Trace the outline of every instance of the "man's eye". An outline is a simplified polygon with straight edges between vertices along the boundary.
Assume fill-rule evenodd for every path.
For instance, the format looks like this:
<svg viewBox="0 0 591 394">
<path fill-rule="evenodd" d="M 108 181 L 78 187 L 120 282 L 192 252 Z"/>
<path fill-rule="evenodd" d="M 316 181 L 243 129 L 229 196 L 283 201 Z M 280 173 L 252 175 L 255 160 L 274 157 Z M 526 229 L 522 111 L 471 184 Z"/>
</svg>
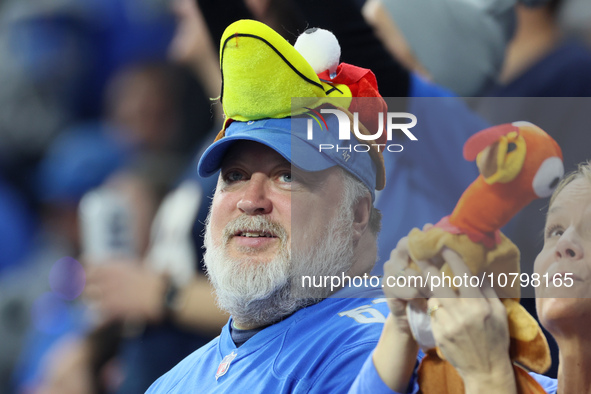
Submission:
<svg viewBox="0 0 591 394">
<path fill-rule="evenodd" d="M 227 182 L 235 182 L 244 179 L 244 177 L 242 173 L 235 171 L 231 171 L 226 174 L 225 177 L 224 177 Z"/>
<path fill-rule="evenodd" d="M 290 173 L 286 173 L 279 176 L 279 179 L 281 182 L 290 183 L 292 182 L 292 174 Z"/>
</svg>

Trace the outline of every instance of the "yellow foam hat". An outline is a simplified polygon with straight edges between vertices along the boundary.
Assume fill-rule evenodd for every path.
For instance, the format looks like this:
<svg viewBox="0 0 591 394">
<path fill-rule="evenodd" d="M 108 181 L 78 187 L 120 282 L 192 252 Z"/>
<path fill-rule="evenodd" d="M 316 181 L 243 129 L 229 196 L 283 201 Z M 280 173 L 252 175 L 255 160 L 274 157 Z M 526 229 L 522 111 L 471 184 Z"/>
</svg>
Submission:
<svg viewBox="0 0 591 394">
<path fill-rule="evenodd" d="M 325 101 L 326 95 L 324 87 L 314 70 L 302 55 L 278 33 L 263 23 L 252 20 L 239 20 L 230 25 L 222 36 L 220 50 L 220 65 L 222 72 L 222 103 L 226 117 L 240 121 L 246 121 L 267 118 L 282 118 L 306 112 L 305 107 L 293 114 L 291 108 L 291 97 L 311 98 L 303 105 L 315 108 Z"/>
</svg>

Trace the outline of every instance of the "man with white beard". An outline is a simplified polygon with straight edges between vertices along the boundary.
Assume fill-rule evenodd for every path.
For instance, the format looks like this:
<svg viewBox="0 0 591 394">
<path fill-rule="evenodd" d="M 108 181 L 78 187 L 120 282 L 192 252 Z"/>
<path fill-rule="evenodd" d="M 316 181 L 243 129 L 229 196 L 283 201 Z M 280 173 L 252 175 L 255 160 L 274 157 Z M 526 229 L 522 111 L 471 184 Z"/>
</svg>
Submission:
<svg viewBox="0 0 591 394">
<path fill-rule="evenodd" d="M 322 122 L 308 122 L 323 109 L 337 109 L 353 120 L 353 115 L 345 108 L 324 103 L 309 112 L 303 111 L 296 115 L 293 107 L 287 109 L 288 116 L 267 113 L 263 116 L 249 115 L 248 100 L 258 101 L 273 97 L 262 109 L 268 111 L 276 103 L 278 86 L 294 87 L 297 83 L 320 85 L 320 81 L 311 68 L 287 42 L 266 26 L 254 21 L 239 21 L 229 26 L 222 40 L 223 107 L 228 118 L 216 141 L 205 151 L 197 167 L 201 176 L 219 175 L 205 231 L 205 263 L 220 306 L 232 316 L 218 337 L 189 356 L 150 387 L 149 393 L 237 392 L 272 393 L 312 392 L 325 393 L 347 392 L 362 367 L 371 363 L 370 353 L 377 344 L 388 309 L 381 289 L 346 287 L 337 291 L 331 286 L 304 285 L 302 277 L 359 278 L 370 272 L 377 258 L 376 238 L 380 227 L 380 213 L 374 208 L 375 190 L 384 187 L 385 175 L 382 154 L 379 150 L 359 152 L 351 148 L 356 141 L 339 141 L 340 119 L 333 113 L 323 112 Z M 250 62 L 239 63 L 240 73 L 233 69 L 250 47 L 262 61 L 258 65 L 275 63 L 274 73 L 265 72 L 246 85 L 243 80 L 255 73 Z M 319 143 L 349 146 L 343 151 L 318 149 Z M 275 79 L 296 78 L 275 85 L 258 83 L 270 75 Z M 362 74 L 375 86 L 375 78 L 368 69 Z M 276 70 L 284 62 L 290 67 Z M 359 128 L 369 135 L 361 122 Z M 245 89 L 236 94 L 233 89 Z"/>
<path fill-rule="evenodd" d="M 260 327 L 275 322 L 299 309 L 330 295 L 330 287 L 302 288 L 302 276 L 321 277 L 349 273 L 355 263 L 356 272 L 365 273 L 375 260 L 377 250 L 364 250 L 359 259 L 354 259 L 354 246 L 362 235 L 354 230 L 354 211 L 367 210 L 371 203 L 371 195 L 363 184 L 337 167 L 316 173 L 307 174 L 291 167 L 290 163 L 275 152 L 261 144 L 245 141 L 238 145 L 245 161 L 271 163 L 275 161 L 283 173 L 278 177 L 295 178 L 278 184 L 283 191 L 279 205 L 293 204 L 291 210 L 285 210 L 287 223 L 282 225 L 280 214 L 272 213 L 274 201 L 264 201 L 268 197 L 262 193 L 260 199 L 241 196 L 239 201 L 232 200 L 231 204 L 237 206 L 225 228 L 216 229 L 212 224 L 212 216 L 218 212 L 225 213 L 231 211 L 222 208 L 216 209 L 226 187 L 247 187 L 246 193 L 258 194 L 257 184 L 233 186 L 232 182 L 223 177 L 243 177 L 232 172 L 227 175 L 222 174 L 206 226 L 205 241 L 205 262 L 209 278 L 214 285 L 220 307 L 232 315 L 234 327 Z M 297 191 L 303 195 L 308 183 L 314 181 L 322 195 L 312 209 L 303 205 L 309 197 L 300 195 L 291 201 L 291 192 Z M 311 217 L 326 216 L 322 221 L 318 220 L 307 230 L 303 223 L 290 226 L 289 215 L 296 216 L 303 222 L 304 216 Z M 318 237 L 301 239 L 317 228 Z M 336 203 L 330 200 L 331 195 L 341 196 L 341 201 Z M 252 166 L 248 173 L 258 172 L 258 166 Z M 357 214 L 365 219 L 370 211 Z M 375 237 L 376 233 L 370 231 L 367 237 Z M 238 147 L 232 147 L 231 157 Z M 230 158 L 230 168 L 235 165 Z M 295 212 L 299 207 L 303 212 Z"/>
</svg>

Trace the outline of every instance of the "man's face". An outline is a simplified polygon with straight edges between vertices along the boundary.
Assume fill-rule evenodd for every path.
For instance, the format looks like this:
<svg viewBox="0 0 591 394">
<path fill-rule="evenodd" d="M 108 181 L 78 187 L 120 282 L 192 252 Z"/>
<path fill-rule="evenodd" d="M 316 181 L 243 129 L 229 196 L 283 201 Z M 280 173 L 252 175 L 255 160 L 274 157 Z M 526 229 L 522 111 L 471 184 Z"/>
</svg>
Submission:
<svg viewBox="0 0 591 394">
<path fill-rule="evenodd" d="M 343 175 L 337 167 L 313 173 L 295 170 L 287 160 L 270 148 L 254 142 L 241 141 L 234 144 L 225 156 L 207 224 L 205 240 L 206 251 L 205 260 L 209 276 L 215 287 L 221 306 L 233 315 L 236 322 L 249 328 L 271 323 L 309 303 L 298 291 L 301 275 L 336 275 L 351 268 L 353 251 L 352 230 L 353 215 L 350 207 L 342 207 Z"/>
</svg>

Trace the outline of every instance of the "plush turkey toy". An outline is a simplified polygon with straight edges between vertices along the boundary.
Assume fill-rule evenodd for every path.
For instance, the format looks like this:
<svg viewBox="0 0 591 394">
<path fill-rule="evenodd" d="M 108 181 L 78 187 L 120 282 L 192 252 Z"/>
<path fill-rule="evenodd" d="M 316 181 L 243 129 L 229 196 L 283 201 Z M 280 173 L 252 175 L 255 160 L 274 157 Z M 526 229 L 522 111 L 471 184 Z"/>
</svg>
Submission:
<svg viewBox="0 0 591 394">
<path fill-rule="evenodd" d="M 464 158 L 470 161 L 476 160 L 480 175 L 463 193 L 451 215 L 443 218 L 433 227 L 425 231 L 414 229 L 409 233 L 408 242 L 410 255 L 413 260 L 426 260 L 438 257 L 445 246 L 460 254 L 473 275 L 492 274 L 495 279 L 502 273 L 520 273 L 520 256 L 518 248 L 498 230 L 533 199 L 550 196 L 564 172 L 560 147 L 548 134 L 538 127 L 528 122 L 517 122 L 492 127 L 476 133 L 464 145 Z M 495 287 L 507 310 L 511 342 L 510 355 L 514 365 L 517 386 L 520 393 L 544 393 L 543 389 L 517 363 L 541 374 L 550 366 L 551 361 L 547 342 L 537 322 L 519 303 L 520 289 L 518 280 L 515 286 Z M 419 344 L 428 351 L 419 368 L 419 384 L 423 393 L 464 393 L 463 383 L 459 375 L 433 346 L 432 338 Z M 408 313 L 415 338 L 429 338 L 424 331 L 430 329 L 429 324 L 416 324 L 419 320 L 425 323 L 424 313 L 409 306 Z M 440 269 L 445 275 L 454 277 L 448 264 L 443 264 Z M 412 262 L 412 268 L 421 270 Z"/>
</svg>

